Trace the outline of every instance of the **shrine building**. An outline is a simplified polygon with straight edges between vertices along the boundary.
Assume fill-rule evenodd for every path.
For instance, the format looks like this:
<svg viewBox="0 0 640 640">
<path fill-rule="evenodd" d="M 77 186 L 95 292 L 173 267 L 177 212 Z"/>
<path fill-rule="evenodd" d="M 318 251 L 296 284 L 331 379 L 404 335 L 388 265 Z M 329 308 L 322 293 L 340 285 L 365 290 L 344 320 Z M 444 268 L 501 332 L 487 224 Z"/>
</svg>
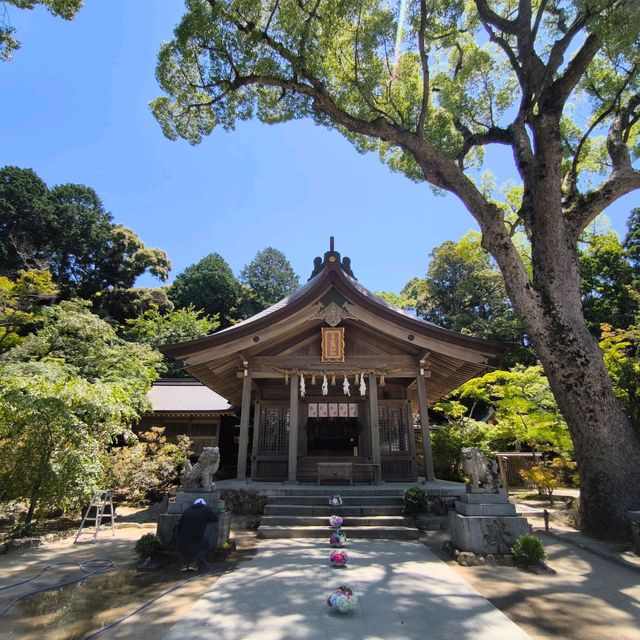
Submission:
<svg viewBox="0 0 640 640">
<path fill-rule="evenodd" d="M 330 250 L 314 260 L 314 269 L 308 281 L 288 297 L 248 319 L 208 336 L 163 347 L 164 354 L 183 362 L 188 373 L 240 409 L 237 468 L 237 478 L 267 481 L 312 482 L 318 478 L 318 464 L 345 463 L 352 473 L 365 479 L 408 482 L 417 480 L 415 431 L 421 431 L 427 479 L 434 480 L 427 406 L 470 379 L 483 373 L 493 360 L 507 351 L 507 345 L 446 330 L 394 307 L 362 286 L 352 272 L 350 260 L 334 250 L 332 237 Z"/>
</svg>

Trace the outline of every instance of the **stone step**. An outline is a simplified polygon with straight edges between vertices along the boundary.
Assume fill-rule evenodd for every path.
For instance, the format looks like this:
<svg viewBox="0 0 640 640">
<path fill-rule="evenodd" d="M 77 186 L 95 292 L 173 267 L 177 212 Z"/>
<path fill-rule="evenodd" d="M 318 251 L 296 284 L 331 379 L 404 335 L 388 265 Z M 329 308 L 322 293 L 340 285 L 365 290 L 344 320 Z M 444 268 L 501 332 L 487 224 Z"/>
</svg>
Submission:
<svg viewBox="0 0 640 640">
<path fill-rule="evenodd" d="M 281 496 L 322 496 L 328 501 L 329 497 L 338 494 L 342 497 L 349 496 L 393 496 L 402 498 L 405 490 L 389 487 L 384 487 L 373 485 L 366 485 L 346 487 L 342 486 L 317 485 L 313 484 L 308 486 L 299 485 L 294 488 L 288 489 L 270 489 L 268 493 L 270 497 Z M 458 495 L 455 492 L 451 495 Z"/>
<path fill-rule="evenodd" d="M 343 506 L 388 506 L 403 505 L 403 500 L 401 496 L 387 495 L 378 496 L 360 495 L 341 495 Z M 283 496 L 269 496 L 268 500 L 268 504 L 289 505 L 328 505 L 328 496 L 314 495 L 287 495 Z M 338 509 L 342 507 L 334 507 L 334 509 Z"/>
<path fill-rule="evenodd" d="M 261 524 L 271 526 L 311 526 L 320 528 L 324 527 L 328 536 L 333 529 L 329 526 L 327 517 L 321 516 L 303 516 L 281 515 L 264 515 L 261 519 Z M 346 529 L 361 527 L 396 526 L 414 527 L 413 519 L 398 515 L 388 516 L 375 515 L 375 516 L 364 516 L 345 517 L 344 522 L 342 526 Z"/>
<path fill-rule="evenodd" d="M 351 528 L 345 532 L 349 538 L 356 539 L 381 539 L 414 540 L 419 538 L 419 531 L 414 528 L 399 526 L 378 526 L 374 527 L 367 527 Z M 331 549 L 328 543 L 329 533 L 325 527 L 303 526 L 277 526 L 261 525 L 257 532 L 258 537 L 265 538 L 319 538 L 327 541 L 327 551 Z M 348 541 L 346 547 L 348 551 Z"/>
<path fill-rule="evenodd" d="M 315 516 L 322 516 L 326 518 L 333 514 L 340 515 L 344 517 L 351 516 L 393 516 L 402 514 L 402 504 L 379 506 L 380 505 L 331 507 L 327 505 L 308 505 L 286 504 L 275 504 L 267 503 L 264 510 L 265 515 Z"/>
</svg>

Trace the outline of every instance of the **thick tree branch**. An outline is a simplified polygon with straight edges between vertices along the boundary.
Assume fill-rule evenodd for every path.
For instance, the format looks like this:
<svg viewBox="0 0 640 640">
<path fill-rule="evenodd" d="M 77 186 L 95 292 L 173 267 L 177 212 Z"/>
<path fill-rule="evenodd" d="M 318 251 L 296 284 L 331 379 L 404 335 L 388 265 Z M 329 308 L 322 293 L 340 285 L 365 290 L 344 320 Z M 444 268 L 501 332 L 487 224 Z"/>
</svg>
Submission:
<svg viewBox="0 0 640 640">
<path fill-rule="evenodd" d="M 462 149 L 457 158 L 458 164 L 462 169 L 464 159 L 470 150 L 475 147 L 491 144 L 498 144 L 509 145 L 513 144 L 513 139 L 509 130 L 498 127 L 489 127 L 485 132 L 473 132 L 467 125 L 454 118 L 454 124 L 456 128 L 462 135 L 464 140 Z"/>
<path fill-rule="evenodd" d="M 489 7 L 487 0 L 474 0 L 479 14 L 483 22 L 493 26 L 500 30 L 502 32 L 512 35 L 516 35 L 518 31 L 519 27 L 517 20 L 510 20 L 503 18 L 492 10 Z"/>
<path fill-rule="evenodd" d="M 640 171 L 631 169 L 625 171 L 615 172 L 596 189 L 573 200 L 571 207 L 567 211 L 567 216 L 572 236 L 576 241 L 584 229 L 607 207 L 624 195 L 640 188 Z"/>
<path fill-rule="evenodd" d="M 420 22 L 418 34 L 419 53 L 422 67 L 422 83 L 423 81 L 421 107 L 417 127 L 417 135 L 422 138 L 424 134 L 425 121 L 428 115 L 430 92 L 430 81 L 429 58 L 426 52 L 425 39 L 425 34 L 427 23 L 427 11 L 426 0 L 420 0 Z"/>
<path fill-rule="evenodd" d="M 633 168 L 629 149 L 626 143 L 629 126 L 638 116 L 637 111 L 640 107 L 640 92 L 632 96 L 611 125 L 607 138 L 607 148 L 613 167 L 611 175 L 595 190 L 585 195 L 575 198 L 567 210 L 567 217 L 574 235 L 577 238 L 584 228 L 600 213 L 608 206 L 622 196 L 640 187 L 640 171 Z"/>
<path fill-rule="evenodd" d="M 540 98 L 540 106 L 541 110 L 549 113 L 560 113 L 567 100 L 583 76 L 586 70 L 602 45 L 600 38 L 594 34 L 589 34 L 586 39 L 583 45 L 569 63 L 564 73 L 551 83 Z"/>
</svg>

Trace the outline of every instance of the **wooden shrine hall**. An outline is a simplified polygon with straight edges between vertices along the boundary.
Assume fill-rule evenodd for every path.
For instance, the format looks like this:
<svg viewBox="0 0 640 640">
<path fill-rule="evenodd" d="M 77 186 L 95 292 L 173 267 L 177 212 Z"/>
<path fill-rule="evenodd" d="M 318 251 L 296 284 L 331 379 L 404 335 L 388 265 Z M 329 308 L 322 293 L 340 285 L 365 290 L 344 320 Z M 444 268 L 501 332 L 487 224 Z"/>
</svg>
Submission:
<svg viewBox="0 0 640 640">
<path fill-rule="evenodd" d="M 352 274 L 350 259 L 335 251 L 332 237 L 329 251 L 315 259 L 311 278 L 293 294 L 247 320 L 202 338 L 163 347 L 164 354 L 183 361 L 189 373 L 240 409 L 240 419 L 237 478 L 246 480 L 249 466 L 252 480 L 290 481 L 317 481 L 319 469 L 349 469 L 349 481 L 357 471 L 367 480 L 412 481 L 417 479 L 415 429 L 421 430 L 427 479 L 434 479 L 427 406 L 468 380 L 482 373 L 494 358 L 505 353 L 506 345 L 449 331 L 396 308 L 362 286 Z"/>
</svg>

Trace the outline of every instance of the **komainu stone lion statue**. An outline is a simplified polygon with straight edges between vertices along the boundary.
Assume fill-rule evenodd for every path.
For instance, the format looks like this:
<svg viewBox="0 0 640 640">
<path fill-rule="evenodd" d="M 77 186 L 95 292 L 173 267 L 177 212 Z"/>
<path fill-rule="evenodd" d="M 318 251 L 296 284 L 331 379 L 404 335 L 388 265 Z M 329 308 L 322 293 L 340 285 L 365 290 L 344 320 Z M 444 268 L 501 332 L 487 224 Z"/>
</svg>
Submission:
<svg viewBox="0 0 640 640">
<path fill-rule="evenodd" d="M 477 447 L 466 447 L 461 449 L 461 462 L 463 471 L 470 479 L 467 485 L 467 491 L 470 493 L 499 493 L 500 479 L 497 462 L 494 460 L 488 461 L 480 452 Z"/>
<path fill-rule="evenodd" d="M 215 484 L 212 479 L 219 467 L 220 463 L 220 453 L 218 447 L 204 447 L 202 452 L 197 462 L 193 465 L 187 460 L 181 480 L 181 487 L 185 491 L 203 490 L 209 492 L 215 490 Z"/>
</svg>

